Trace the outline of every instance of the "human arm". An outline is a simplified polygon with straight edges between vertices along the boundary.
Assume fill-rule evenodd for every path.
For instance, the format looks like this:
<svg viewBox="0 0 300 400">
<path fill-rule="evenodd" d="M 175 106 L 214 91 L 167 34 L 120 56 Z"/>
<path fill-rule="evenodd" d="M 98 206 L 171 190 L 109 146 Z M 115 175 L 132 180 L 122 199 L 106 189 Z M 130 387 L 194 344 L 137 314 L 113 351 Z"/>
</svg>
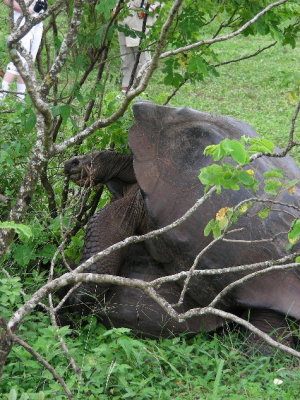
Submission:
<svg viewBox="0 0 300 400">
<path fill-rule="evenodd" d="M 13 7 L 14 10 L 22 14 L 23 12 L 18 2 L 14 0 L 15 1 L 11 2 L 10 0 L 4 0 L 4 2 L 9 8 L 11 5 L 12 2 Z M 29 8 L 28 9 L 29 14 L 33 14 L 34 12 L 31 7 Z"/>
<path fill-rule="evenodd" d="M 163 5 L 163 3 L 161 2 L 155 1 L 154 3 L 150 3 L 149 10 L 149 11 L 153 12 L 154 11 L 159 7 L 162 7 Z"/>
<path fill-rule="evenodd" d="M 21 13 L 22 13 L 22 10 L 19 4 L 17 3 L 19 2 L 13 1 L 12 4 L 13 5 L 13 9 Z M 11 1 L 9 0 L 4 0 L 4 2 L 9 8 L 11 5 Z"/>
</svg>

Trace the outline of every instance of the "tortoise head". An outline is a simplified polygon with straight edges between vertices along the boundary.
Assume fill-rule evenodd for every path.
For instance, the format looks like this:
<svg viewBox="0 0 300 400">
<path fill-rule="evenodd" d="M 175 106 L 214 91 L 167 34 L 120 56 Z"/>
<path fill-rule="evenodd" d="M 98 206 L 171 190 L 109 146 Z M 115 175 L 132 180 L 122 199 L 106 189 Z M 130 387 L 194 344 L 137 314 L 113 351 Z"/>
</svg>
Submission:
<svg viewBox="0 0 300 400">
<path fill-rule="evenodd" d="M 80 186 L 84 186 L 95 185 L 99 183 L 105 183 L 111 178 L 112 174 L 114 157 L 113 156 L 115 152 L 107 150 L 102 150 L 86 155 L 76 156 L 65 162 L 64 167 L 64 173 L 74 182 Z"/>
</svg>

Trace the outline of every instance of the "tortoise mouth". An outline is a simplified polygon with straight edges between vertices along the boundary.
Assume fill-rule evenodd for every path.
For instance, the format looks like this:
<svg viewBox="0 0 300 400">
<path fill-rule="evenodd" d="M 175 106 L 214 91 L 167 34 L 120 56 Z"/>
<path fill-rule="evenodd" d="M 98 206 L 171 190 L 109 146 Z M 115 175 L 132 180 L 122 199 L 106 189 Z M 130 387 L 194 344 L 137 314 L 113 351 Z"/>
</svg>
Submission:
<svg viewBox="0 0 300 400">
<path fill-rule="evenodd" d="M 92 181 L 92 177 L 87 175 L 83 176 L 82 172 L 71 172 L 73 173 L 69 173 L 68 176 L 73 182 L 80 186 L 87 186 L 91 185 Z"/>
</svg>

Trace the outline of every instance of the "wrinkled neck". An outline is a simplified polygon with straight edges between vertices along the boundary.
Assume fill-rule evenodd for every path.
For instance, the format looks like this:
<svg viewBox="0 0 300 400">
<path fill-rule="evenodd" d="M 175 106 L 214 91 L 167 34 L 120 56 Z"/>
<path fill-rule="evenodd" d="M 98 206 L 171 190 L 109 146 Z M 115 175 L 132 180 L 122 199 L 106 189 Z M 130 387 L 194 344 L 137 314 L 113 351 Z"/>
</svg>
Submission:
<svg viewBox="0 0 300 400">
<path fill-rule="evenodd" d="M 136 178 L 134 173 L 133 164 L 133 157 L 131 154 L 127 154 L 115 153 L 116 158 L 116 162 L 114 164 L 114 171 L 112 176 L 111 174 L 111 179 L 116 178 L 126 183 L 136 183 Z"/>
</svg>

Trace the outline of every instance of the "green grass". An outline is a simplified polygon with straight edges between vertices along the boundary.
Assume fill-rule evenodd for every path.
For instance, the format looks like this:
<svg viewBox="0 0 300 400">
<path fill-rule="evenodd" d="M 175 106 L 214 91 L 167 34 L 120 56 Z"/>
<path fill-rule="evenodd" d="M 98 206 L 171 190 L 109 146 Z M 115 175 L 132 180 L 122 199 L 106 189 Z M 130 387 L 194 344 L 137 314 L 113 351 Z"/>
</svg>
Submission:
<svg viewBox="0 0 300 400">
<path fill-rule="evenodd" d="M 75 379 L 67 362 L 57 345 L 53 330 L 39 327 L 35 341 L 35 346 L 58 370 L 78 400 L 121 400 L 125 399 L 144 400 L 242 400 L 246 399 L 259 400 L 282 400 L 297 399 L 299 395 L 300 372 L 298 362 L 277 352 L 271 357 L 254 356 L 248 357 L 245 353 L 246 348 L 237 334 L 229 333 L 223 337 L 200 334 L 189 340 L 184 337 L 158 341 L 137 339 L 126 329 L 114 329 L 108 331 L 97 322 L 90 318 L 87 325 L 81 328 L 77 335 L 73 335 L 68 339 L 69 351 L 74 355 L 82 370 L 84 378 L 84 384 Z M 2 385 L 8 392 L 16 390 L 19 395 L 23 392 L 28 393 L 27 399 L 50 399 L 61 400 L 66 399 L 58 384 L 54 382 L 49 372 L 42 369 L 38 363 L 21 348 L 15 347 L 4 375 Z M 283 382 L 277 386 L 275 379 Z M 7 399 L 7 396 L 3 394 L 0 399 Z M 26 337 L 26 331 L 21 334 Z"/>
</svg>

